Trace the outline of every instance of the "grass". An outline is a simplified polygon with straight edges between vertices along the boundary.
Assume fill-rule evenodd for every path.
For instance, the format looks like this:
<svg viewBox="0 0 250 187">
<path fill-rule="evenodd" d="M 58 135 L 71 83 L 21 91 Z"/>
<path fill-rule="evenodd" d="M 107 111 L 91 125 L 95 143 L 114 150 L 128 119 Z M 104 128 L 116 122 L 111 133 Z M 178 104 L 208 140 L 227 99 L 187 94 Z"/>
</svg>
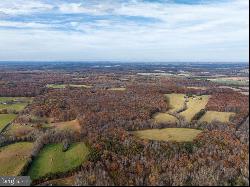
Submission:
<svg viewBox="0 0 250 187">
<path fill-rule="evenodd" d="M 114 91 L 125 91 L 127 89 L 125 88 L 110 88 L 107 90 Z"/>
<path fill-rule="evenodd" d="M 9 136 L 14 136 L 21 137 L 28 134 L 30 132 L 35 128 L 27 125 L 13 124 L 11 125 L 10 125 L 8 129 L 4 132 L 4 135 Z"/>
<path fill-rule="evenodd" d="M 249 85 L 249 81 L 245 79 L 239 79 L 241 78 L 237 79 L 232 78 L 228 77 L 230 78 L 221 78 L 211 79 L 207 79 L 209 80 L 213 82 L 214 82 L 225 85 L 232 85 L 243 86 L 247 86 Z"/>
<path fill-rule="evenodd" d="M 27 143 L 21 142 L 23 143 L 17 143 L 13 144 L 0 148 L 0 176 L 15 176 L 19 175 L 22 169 L 26 164 L 31 153 L 31 151 L 33 147 L 33 143 Z"/>
<path fill-rule="evenodd" d="M 177 118 L 167 113 L 157 113 L 154 117 L 156 123 L 176 123 L 178 121 Z"/>
<path fill-rule="evenodd" d="M 36 158 L 32 164 L 28 174 L 33 180 L 44 176 L 48 174 L 51 174 L 61 172 L 66 172 L 80 165 L 85 161 L 89 151 L 85 144 L 83 143 L 76 143 L 72 144 L 69 150 L 65 152 L 62 152 L 62 144 L 52 144 L 45 146 Z"/>
<path fill-rule="evenodd" d="M 62 89 L 66 88 L 66 85 L 64 84 L 49 84 L 45 87 L 49 88 L 58 89 Z"/>
<path fill-rule="evenodd" d="M 203 90 L 207 90 L 207 87 L 200 87 L 190 86 L 192 87 L 187 87 L 188 89 L 192 89 Z"/>
<path fill-rule="evenodd" d="M 197 135 L 202 132 L 202 131 L 194 129 L 180 128 L 166 128 L 164 129 L 157 129 L 143 130 L 134 132 L 135 135 L 140 138 L 145 139 L 153 140 L 166 141 L 187 142 L 193 141 L 194 137 L 195 139 Z"/>
<path fill-rule="evenodd" d="M 168 99 L 168 103 L 170 110 L 168 111 L 173 112 L 177 111 L 183 107 L 185 100 L 184 96 L 186 95 L 184 94 L 165 94 L 166 98 Z"/>
<path fill-rule="evenodd" d="M 31 101 L 32 103 L 32 98 L 24 97 L 0 97 L 0 102 L 4 102 L 17 101 L 16 103 L 12 104 L 0 104 L 0 110 L 5 109 L 10 110 L 14 110 L 18 112 L 22 111 Z M 21 102 L 18 102 L 19 101 Z"/>
<path fill-rule="evenodd" d="M 76 132 L 80 132 L 80 130 L 81 128 L 78 120 L 74 120 L 72 121 L 63 122 L 57 123 L 52 123 L 51 126 L 54 127 L 59 130 L 72 130 Z"/>
<path fill-rule="evenodd" d="M 211 111 L 207 111 L 205 115 L 201 117 L 203 118 L 200 119 L 200 121 L 205 122 L 211 123 L 214 119 L 215 120 L 219 121 L 223 123 L 228 123 L 231 116 L 235 115 L 235 113 L 229 112 L 223 112 Z"/>
<path fill-rule="evenodd" d="M 184 116 L 187 121 L 190 122 L 196 113 L 198 113 L 201 109 L 205 109 L 206 103 L 207 105 L 210 96 L 206 95 L 202 95 L 204 96 L 194 96 L 192 99 L 192 97 L 187 100 L 189 100 L 187 104 L 187 110 L 184 110 L 186 111 L 179 113 L 183 116 Z"/>
<path fill-rule="evenodd" d="M 4 129 L 6 125 L 7 125 L 13 121 L 16 117 L 18 115 L 12 114 L 0 114 L 0 130 L 1 132 L 3 128 Z"/>
<path fill-rule="evenodd" d="M 49 84 L 45 87 L 49 88 L 58 89 L 64 89 L 68 86 L 78 88 L 92 88 L 92 86 L 86 85 L 82 85 L 68 84 L 69 85 L 65 84 Z"/>
</svg>

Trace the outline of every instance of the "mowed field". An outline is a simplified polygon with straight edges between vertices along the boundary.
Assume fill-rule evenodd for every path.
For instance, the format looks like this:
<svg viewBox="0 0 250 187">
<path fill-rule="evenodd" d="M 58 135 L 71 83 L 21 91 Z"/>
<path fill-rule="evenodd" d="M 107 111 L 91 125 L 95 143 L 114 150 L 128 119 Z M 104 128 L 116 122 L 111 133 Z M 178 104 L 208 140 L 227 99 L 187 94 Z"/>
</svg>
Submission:
<svg viewBox="0 0 250 187">
<path fill-rule="evenodd" d="M 15 176 L 19 175 L 20 172 L 27 162 L 30 155 L 33 147 L 33 143 L 28 143 L 24 142 L 26 143 L 17 143 L 6 146 L 0 148 L 0 176 Z"/>
<path fill-rule="evenodd" d="M 222 78 L 207 79 L 210 81 L 226 85 L 233 85 L 244 86 L 248 86 L 249 84 L 249 78 L 247 77 L 220 77 Z"/>
<path fill-rule="evenodd" d="M 186 87 L 189 89 L 204 90 L 207 90 L 207 87 L 202 87 L 190 86 L 192 87 Z"/>
<path fill-rule="evenodd" d="M 32 103 L 32 98 L 20 97 L 0 97 L 0 110 L 5 109 L 10 110 L 14 110 L 18 112 L 22 111 L 31 101 Z M 12 101 L 15 103 L 13 104 L 1 104 L 5 102 L 10 102 Z"/>
<path fill-rule="evenodd" d="M 82 88 L 92 88 L 92 86 L 88 85 L 80 85 L 68 84 L 70 85 L 64 84 L 49 84 L 45 87 L 49 88 L 58 89 L 65 89 L 68 85 L 69 87 Z"/>
<path fill-rule="evenodd" d="M 5 134 L 3 135 L 10 136 L 15 136 L 20 137 L 25 135 L 35 129 L 33 128 L 35 127 L 32 127 L 28 125 L 15 124 L 11 124 L 3 133 Z"/>
<path fill-rule="evenodd" d="M 6 125 L 7 125 L 13 121 L 16 117 L 18 115 L 12 114 L 0 114 L 0 131 L 1 133 L 2 129 L 4 129 Z"/>
<path fill-rule="evenodd" d="M 201 117 L 200 121 L 205 122 L 211 123 L 211 122 L 215 120 L 218 121 L 225 123 L 228 123 L 230 118 L 230 117 L 235 115 L 235 113 L 229 112 L 222 112 L 212 111 L 208 111 Z"/>
<path fill-rule="evenodd" d="M 110 88 L 107 90 L 114 91 L 126 91 L 126 88 L 121 88 L 123 87 L 119 88 Z"/>
<path fill-rule="evenodd" d="M 194 98 L 188 98 L 189 102 L 188 100 L 187 106 L 187 110 L 184 111 L 180 113 L 188 122 L 192 122 L 191 121 L 195 114 L 199 112 L 201 109 L 205 109 L 205 107 L 208 102 L 210 96 L 206 95 L 202 95 L 204 96 L 194 96 Z"/>
<path fill-rule="evenodd" d="M 182 142 L 186 142 L 193 141 L 199 133 L 203 132 L 202 131 L 194 129 L 182 128 L 167 128 L 163 129 L 157 129 L 143 130 L 134 132 L 134 136 L 135 135 L 140 138 L 145 139 L 163 141 L 171 141 Z"/>
<path fill-rule="evenodd" d="M 170 109 L 169 112 L 175 112 L 182 108 L 184 104 L 185 100 L 185 94 L 165 94 L 166 99 L 167 97 L 168 104 Z"/>
<path fill-rule="evenodd" d="M 85 161 L 89 151 L 85 144 L 83 143 L 75 143 L 70 146 L 70 147 L 68 151 L 64 152 L 62 152 L 62 144 L 54 144 L 46 145 L 41 151 L 38 156 L 34 160 L 28 173 L 29 176 L 31 176 L 31 179 L 37 179 L 46 175 L 61 172 L 66 172 L 80 165 Z"/>
<path fill-rule="evenodd" d="M 155 122 L 160 124 L 161 123 L 170 123 L 172 124 L 178 122 L 177 118 L 167 113 L 159 113 L 155 114 L 153 118 L 154 118 Z"/>
<path fill-rule="evenodd" d="M 80 132 L 80 130 L 81 128 L 78 120 L 74 120 L 70 121 L 57 123 L 53 123 L 52 122 L 51 127 L 53 127 L 59 130 L 71 130 L 76 132 Z"/>
</svg>

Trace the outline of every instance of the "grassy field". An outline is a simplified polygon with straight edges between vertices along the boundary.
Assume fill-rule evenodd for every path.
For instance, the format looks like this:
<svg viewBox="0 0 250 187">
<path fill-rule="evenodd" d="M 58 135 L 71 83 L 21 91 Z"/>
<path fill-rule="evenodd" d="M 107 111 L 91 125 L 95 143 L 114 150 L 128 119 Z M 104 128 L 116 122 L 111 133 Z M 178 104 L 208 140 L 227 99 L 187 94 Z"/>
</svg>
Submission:
<svg viewBox="0 0 250 187">
<path fill-rule="evenodd" d="M 58 89 L 65 89 L 67 87 L 67 84 L 49 84 L 45 87 L 49 88 Z M 78 88 L 92 88 L 92 86 L 86 85 L 79 85 L 69 84 L 68 86 Z"/>
<path fill-rule="evenodd" d="M 177 111 L 183 107 L 185 100 L 184 96 L 186 95 L 184 94 L 165 94 L 166 98 L 167 96 L 168 102 L 170 109 L 170 110 L 168 111 L 173 112 Z"/>
<path fill-rule="evenodd" d="M 225 123 L 228 123 L 230 118 L 230 116 L 236 115 L 234 114 L 236 113 L 228 112 L 223 112 L 211 111 L 207 111 L 205 115 L 201 117 L 203 118 L 200 119 L 200 121 L 211 123 L 214 119 L 215 120 Z"/>
<path fill-rule="evenodd" d="M 192 89 L 203 90 L 207 90 L 207 87 L 200 87 L 190 86 L 192 87 L 188 87 L 186 88 Z"/>
<path fill-rule="evenodd" d="M 9 136 L 15 136 L 20 137 L 25 135 L 35 129 L 34 128 L 34 127 L 29 126 L 27 125 L 14 124 L 10 125 L 8 129 L 4 132 L 4 135 Z"/>
<path fill-rule="evenodd" d="M 10 110 L 14 110 L 18 112 L 23 110 L 31 101 L 32 103 L 32 98 L 18 97 L 0 97 L 0 106 L 0 110 L 5 109 Z M 12 101 L 16 103 L 13 104 L 1 104 L 3 102 L 9 102 Z"/>
<path fill-rule="evenodd" d="M 76 132 L 80 132 L 80 130 L 81 128 L 78 120 L 74 120 L 72 121 L 63 122 L 57 123 L 52 123 L 51 126 L 54 127 L 59 130 L 72 130 Z"/>
<path fill-rule="evenodd" d="M 176 123 L 178 121 L 177 118 L 169 114 L 165 113 L 158 113 L 152 118 L 154 118 L 156 123 Z"/>
<path fill-rule="evenodd" d="M 17 115 L 13 114 L 0 114 L 0 131 L 4 128 L 5 128 L 6 125 L 10 123 L 15 119 Z"/>
<path fill-rule="evenodd" d="M 30 156 L 33 145 L 33 143 L 17 143 L 13 144 L 3 147 L 0 148 L 0 176 L 17 176 L 25 165 L 26 164 L 29 157 Z"/>
<path fill-rule="evenodd" d="M 248 79 L 244 77 L 230 77 L 226 78 L 222 78 L 208 79 L 210 81 L 225 85 L 231 85 L 244 86 L 248 86 L 249 84 L 249 79 Z"/>
<path fill-rule="evenodd" d="M 51 144 L 44 147 L 40 153 L 36 158 L 32 164 L 30 169 L 28 173 L 29 176 L 31 176 L 31 179 L 37 179 L 46 175 L 47 174 L 52 173 L 65 172 L 70 170 L 80 165 L 85 161 L 87 156 L 89 152 L 87 147 L 86 147 L 84 143 L 74 143 L 76 144 L 72 144 L 68 151 L 64 152 L 62 152 L 62 144 Z"/>
<path fill-rule="evenodd" d="M 167 141 L 188 142 L 193 140 L 198 134 L 202 132 L 202 131 L 194 129 L 180 128 L 167 128 L 163 129 L 157 129 L 143 130 L 134 132 L 135 135 L 140 138 L 145 139 L 153 140 L 166 141 Z"/>
<path fill-rule="evenodd" d="M 199 112 L 200 110 L 205 108 L 205 107 L 208 102 L 210 96 L 206 95 L 202 95 L 204 96 L 195 96 L 193 99 L 192 97 L 187 100 L 189 100 L 187 104 L 188 109 L 183 112 L 179 113 L 183 116 L 184 116 L 187 121 L 190 122 L 192 118 L 193 118 L 195 114 Z"/>
<path fill-rule="evenodd" d="M 114 91 L 125 91 L 127 89 L 125 88 L 110 88 L 107 90 Z"/>
</svg>

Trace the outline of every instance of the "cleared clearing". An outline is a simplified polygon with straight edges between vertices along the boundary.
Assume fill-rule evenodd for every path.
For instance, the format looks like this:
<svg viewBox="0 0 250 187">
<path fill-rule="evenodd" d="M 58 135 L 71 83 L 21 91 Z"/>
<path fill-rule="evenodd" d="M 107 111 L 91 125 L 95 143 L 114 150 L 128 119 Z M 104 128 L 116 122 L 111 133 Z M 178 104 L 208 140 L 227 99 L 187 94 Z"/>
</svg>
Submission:
<svg viewBox="0 0 250 187">
<path fill-rule="evenodd" d="M 18 115 L 12 114 L 0 114 L 0 130 L 1 132 L 3 128 L 4 129 L 6 125 L 7 125 L 13 121 L 16 117 Z"/>
<path fill-rule="evenodd" d="M 186 142 L 193 141 L 194 137 L 195 139 L 197 135 L 202 132 L 202 131 L 194 129 L 182 128 L 167 128 L 163 129 L 157 129 L 143 130 L 134 132 L 134 136 L 135 135 L 140 138 L 145 139 L 154 140 L 165 141 L 169 141 Z"/>
<path fill-rule="evenodd" d="M 0 176 L 15 176 L 19 175 L 20 172 L 27 162 L 30 155 L 33 147 L 33 143 L 21 142 L 23 143 L 17 143 L 13 144 L 0 148 Z"/>
<path fill-rule="evenodd" d="M 235 113 L 229 112 L 223 112 L 211 111 L 207 111 L 205 115 L 201 117 L 203 118 L 199 119 L 201 120 L 199 121 L 206 122 L 210 123 L 215 120 L 218 121 L 225 123 L 228 123 L 230 118 L 230 117 L 235 115 Z"/>
<path fill-rule="evenodd" d="M 192 89 L 203 90 L 207 90 L 207 87 L 200 87 L 190 86 L 192 87 L 188 87 L 186 88 Z"/>
<path fill-rule="evenodd" d="M 107 90 L 114 91 L 125 91 L 127 89 L 125 88 L 110 88 Z"/>
<path fill-rule="evenodd" d="M 75 120 L 71 121 L 56 123 L 52 123 L 51 126 L 54 127 L 59 130 L 72 130 L 76 132 L 80 132 L 81 126 L 80 128 L 80 124 L 78 120 Z"/>
<path fill-rule="evenodd" d="M 27 134 L 33 130 L 34 130 L 34 127 L 32 127 L 28 125 L 13 124 L 11 125 L 10 125 L 6 131 L 5 130 L 4 135 L 9 136 L 15 136 L 19 137 L 23 136 Z"/>
<path fill-rule="evenodd" d="M 172 112 L 175 112 L 182 108 L 184 104 L 185 100 L 185 94 L 165 94 L 166 98 L 167 98 L 169 107 L 171 109 L 168 111 Z"/>
<path fill-rule="evenodd" d="M 49 174 L 61 172 L 66 172 L 80 165 L 85 161 L 89 151 L 85 144 L 83 143 L 75 143 L 70 146 L 70 147 L 68 151 L 64 152 L 62 152 L 62 144 L 54 144 L 46 145 L 39 154 L 36 158 L 32 164 L 30 169 L 28 173 L 29 176 L 31 176 L 31 179 L 37 179 L 46 175 Z"/>
<path fill-rule="evenodd" d="M 188 110 L 184 110 L 186 111 L 179 113 L 183 116 L 184 116 L 187 121 L 190 122 L 196 113 L 198 113 L 201 109 L 205 109 L 205 107 L 208 102 L 210 96 L 206 95 L 202 95 L 204 96 L 196 96 L 188 98 L 187 109 Z"/>
<path fill-rule="evenodd" d="M 69 87 L 82 88 L 91 88 L 94 86 L 86 85 L 82 85 L 68 84 L 49 84 L 45 87 L 49 88 L 58 89 L 65 89 L 68 85 Z"/>
<path fill-rule="evenodd" d="M 6 109 L 9 110 L 14 110 L 18 112 L 22 111 L 28 104 L 32 102 L 32 98 L 24 97 L 0 97 L 0 110 Z"/>
<path fill-rule="evenodd" d="M 178 121 L 177 118 L 167 113 L 158 113 L 152 118 L 154 118 L 156 123 L 176 123 Z"/>
<path fill-rule="evenodd" d="M 249 84 L 249 78 L 247 77 L 224 77 L 220 78 L 208 79 L 210 81 L 226 85 L 233 85 L 244 86 L 248 86 Z"/>
</svg>

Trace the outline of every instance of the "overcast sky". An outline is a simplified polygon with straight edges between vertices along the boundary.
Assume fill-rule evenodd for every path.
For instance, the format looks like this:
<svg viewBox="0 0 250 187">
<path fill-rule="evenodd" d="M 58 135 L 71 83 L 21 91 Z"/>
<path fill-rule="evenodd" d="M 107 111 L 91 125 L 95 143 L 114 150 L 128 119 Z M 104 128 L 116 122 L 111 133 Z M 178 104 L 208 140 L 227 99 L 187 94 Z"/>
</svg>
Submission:
<svg viewBox="0 0 250 187">
<path fill-rule="evenodd" d="M 249 0 L 0 0 L 0 61 L 12 60 L 47 61 L 61 60 L 66 61 L 154 61 L 158 62 L 185 61 L 216 62 L 220 61 L 229 62 L 248 62 L 249 54 Z"/>
</svg>

